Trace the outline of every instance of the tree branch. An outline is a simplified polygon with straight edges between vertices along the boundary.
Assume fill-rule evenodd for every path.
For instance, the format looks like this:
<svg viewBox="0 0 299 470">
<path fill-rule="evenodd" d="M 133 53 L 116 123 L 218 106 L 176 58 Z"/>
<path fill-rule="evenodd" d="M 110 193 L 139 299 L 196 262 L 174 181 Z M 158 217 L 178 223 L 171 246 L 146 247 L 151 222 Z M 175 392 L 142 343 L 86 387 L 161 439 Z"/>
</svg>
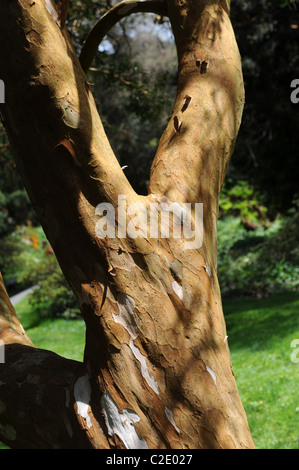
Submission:
<svg viewBox="0 0 299 470">
<path fill-rule="evenodd" d="M 0 273 L 0 339 L 4 344 L 15 343 L 19 343 L 28 345 L 33 346 L 31 341 L 25 332 L 17 316 L 14 308 L 10 300 L 5 287 L 1 272 Z"/>
<path fill-rule="evenodd" d="M 216 270 L 218 197 L 225 175 L 227 166 L 232 153 L 240 125 L 244 102 L 244 93 L 241 62 L 239 51 L 228 14 L 229 2 L 205 2 L 201 0 L 195 0 L 190 8 L 188 15 L 184 15 L 179 1 L 174 3 L 169 12 L 178 51 L 179 71 L 177 94 L 171 118 L 159 144 L 151 170 L 149 192 L 158 195 L 166 195 L 170 200 L 190 203 L 201 202 L 207 210 L 204 216 L 204 232 L 212 235 L 204 238 L 209 242 L 203 246 L 206 258 L 212 270 Z"/>
<path fill-rule="evenodd" d="M 79 59 L 82 67 L 85 72 L 87 72 L 92 63 L 100 43 L 114 25 L 125 17 L 134 13 L 145 12 L 154 13 L 163 16 L 167 16 L 167 4 L 165 0 L 148 0 L 144 1 L 138 0 L 124 0 L 112 8 L 95 24 L 95 25 L 89 34 L 83 46 Z"/>
<path fill-rule="evenodd" d="M 59 14 L 60 25 L 62 29 L 64 27 L 67 17 L 67 13 L 69 4 L 69 0 L 61 0 L 57 6 Z"/>
<path fill-rule="evenodd" d="M 109 448 L 109 444 L 102 429 L 106 427 L 102 416 L 95 418 L 91 404 L 91 385 L 89 375 L 84 365 L 79 362 L 64 358 L 52 352 L 15 343 L 5 346 L 5 363 L 0 364 L 0 440 L 12 448 L 18 449 L 23 448 L 62 448 L 66 449 L 89 448 Z"/>
<path fill-rule="evenodd" d="M 4 354 L 0 363 L 0 440 L 12 448 L 93 448 L 109 448 L 108 442 L 102 429 L 105 425 L 101 417 L 94 418 L 89 390 L 91 390 L 90 379 L 88 372 L 82 363 L 64 358 L 50 351 L 35 348 L 23 328 L 10 301 L 0 272 L 0 344 L 4 349 Z M 42 425 L 47 422 L 47 426 Z"/>
</svg>

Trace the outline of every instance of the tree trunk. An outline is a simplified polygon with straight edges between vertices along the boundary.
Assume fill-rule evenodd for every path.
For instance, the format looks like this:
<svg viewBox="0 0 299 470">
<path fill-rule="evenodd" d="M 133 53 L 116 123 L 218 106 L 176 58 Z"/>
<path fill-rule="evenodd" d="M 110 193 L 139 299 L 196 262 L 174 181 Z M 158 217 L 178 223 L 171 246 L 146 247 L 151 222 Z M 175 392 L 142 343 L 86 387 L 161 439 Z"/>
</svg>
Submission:
<svg viewBox="0 0 299 470">
<path fill-rule="evenodd" d="M 2 0 L 0 9 L 3 20 L 0 31 L 0 68 L 6 87 L 6 102 L 1 111 L 17 165 L 33 204 L 62 269 L 78 300 L 86 326 L 86 344 L 83 364 L 64 359 L 51 352 L 36 349 L 20 325 L 1 280 L 0 340 L 5 343 L 5 362 L 0 365 L 0 438 L 11 447 L 56 448 L 148 448 L 152 449 L 247 448 L 254 447 L 244 410 L 238 394 L 231 364 L 217 276 L 217 221 L 218 197 L 239 128 L 244 99 L 241 63 L 230 20 L 228 1 L 168 0 L 168 11 L 178 50 L 179 75 L 177 93 L 172 115 L 162 137 L 152 166 L 148 196 L 144 197 L 134 192 L 115 158 L 106 136 L 86 77 L 70 43 L 66 29 L 62 27 L 50 1 Z M 171 233 L 153 236 L 148 215 L 154 210 L 160 214 L 157 220 L 161 223 L 171 201 L 177 215 L 163 229 Z M 101 238 L 101 203 L 112 204 L 116 213 L 116 230 Z M 187 218 L 191 218 L 197 242 L 192 246 L 186 236 L 176 237 L 173 232 Z M 203 203 L 203 244 L 197 223 L 195 203 Z M 145 210 L 148 225 L 142 225 L 140 216 Z M 122 210 L 125 203 L 132 211 L 124 216 Z"/>
</svg>

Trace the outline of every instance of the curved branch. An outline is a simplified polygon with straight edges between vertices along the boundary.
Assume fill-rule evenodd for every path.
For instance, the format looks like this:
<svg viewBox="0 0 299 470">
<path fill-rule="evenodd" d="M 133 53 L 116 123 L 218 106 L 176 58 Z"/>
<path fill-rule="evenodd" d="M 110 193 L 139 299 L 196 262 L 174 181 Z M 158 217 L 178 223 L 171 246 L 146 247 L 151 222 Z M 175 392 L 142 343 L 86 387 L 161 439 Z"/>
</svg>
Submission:
<svg viewBox="0 0 299 470">
<path fill-rule="evenodd" d="M 154 13 L 163 16 L 167 16 L 167 4 L 165 0 L 124 0 L 112 8 L 102 17 L 99 20 L 95 25 L 89 34 L 83 46 L 79 59 L 82 67 L 85 72 L 87 72 L 92 63 L 100 43 L 114 25 L 122 19 L 130 14 L 142 12 Z"/>
<path fill-rule="evenodd" d="M 179 1 L 169 10 L 169 14 L 178 51 L 179 72 L 177 94 L 171 117 L 159 144 L 151 169 L 149 193 L 158 196 L 166 196 L 172 201 L 193 203 L 200 202 L 207 208 L 204 219 L 204 232 L 212 235 L 205 238 L 204 249 L 210 255 L 205 255 L 212 271 L 217 269 L 217 228 L 218 197 L 225 175 L 227 166 L 233 151 L 241 120 L 244 103 L 244 90 L 240 55 L 229 17 L 229 2 L 225 0 L 218 2 L 193 1 L 193 8 L 197 7 L 196 18 L 190 14 L 184 17 Z"/>
</svg>

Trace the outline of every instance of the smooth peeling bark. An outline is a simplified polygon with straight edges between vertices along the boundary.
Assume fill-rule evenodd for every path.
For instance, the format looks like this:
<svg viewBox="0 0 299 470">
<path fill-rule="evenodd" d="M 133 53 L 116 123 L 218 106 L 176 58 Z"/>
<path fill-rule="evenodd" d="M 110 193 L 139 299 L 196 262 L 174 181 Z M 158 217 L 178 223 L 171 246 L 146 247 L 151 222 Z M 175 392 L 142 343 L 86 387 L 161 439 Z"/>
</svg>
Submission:
<svg viewBox="0 0 299 470">
<path fill-rule="evenodd" d="M 12 305 L 6 290 L 1 272 L 0 273 L 0 339 L 4 344 L 17 343 L 25 344 L 31 346 L 33 345 L 31 341 L 25 332 L 15 312 L 13 305 Z"/>
<path fill-rule="evenodd" d="M 61 447 L 126 448 L 247 448 L 254 447 L 232 371 L 216 272 L 216 217 L 218 196 L 240 121 L 243 96 L 240 62 L 227 11 L 215 2 L 169 2 L 168 7 L 178 49 L 179 65 L 178 94 L 172 118 L 162 138 L 152 169 L 149 196 L 141 197 L 133 191 L 114 156 L 104 131 L 85 76 L 69 42 L 66 31 L 62 30 L 47 2 L 2 0 L 1 9 L 7 20 L 0 30 L 0 41 L 17 60 L 7 65 L 6 53 L 0 54 L 0 65 L 6 85 L 6 103 L 1 110 L 17 164 L 44 229 L 67 279 L 77 297 L 86 325 L 86 346 L 82 368 L 55 355 L 52 371 L 59 379 L 52 398 L 57 394 L 56 415 L 60 435 L 64 434 L 66 415 L 75 438 L 61 439 Z M 117 227 L 121 222 L 118 195 L 126 196 L 127 204 L 140 203 L 149 210 L 151 203 L 164 210 L 166 197 L 178 204 L 185 202 L 204 202 L 204 245 L 196 249 L 186 249 L 186 240 L 174 238 L 127 237 L 99 238 L 94 230 L 98 219 L 94 212 L 100 202 L 112 202 L 117 214 Z M 17 435 L 31 426 L 29 413 L 22 423 L 7 411 L 5 389 L 0 386 L 0 399 L 4 401 L 0 424 L 13 427 Z M 14 361 L 22 360 L 33 347 L 19 349 L 5 367 L 14 371 Z M 42 446 L 36 426 L 34 431 L 29 431 L 31 446 Z M 64 383 L 74 406 L 66 407 Z M 55 433 L 55 442 L 46 441 L 54 448 L 60 440 Z M 41 371 L 42 365 L 34 364 L 34 375 Z M 9 386 L 18 388 L 13 373 Z M 47 378 L 42 383 L 45 392 L 51 381 Z M 126 225 L 135 216 L 127 215 Z"/>
<path fill-rule="evenodd" d="M 1 10 L 6 19 L 0 34 L 3 47 L 2 51 L 9 51 L 17 60 L 7 61 L 5 54 L 1 54 L 0 61 L 1 74 L 6 84 L 6 103 L 1 110 L 19 171 L 49 239 L 58 256 L 63 270 L 69 274 L 68 279 L 81 300 L 82 292 L 81 283 L 89 284 L 91 280 L 106 278 L 100 264 L 103 260 L 104 247 L 99 248 L 93 239 L 95 222 L 94 206 L 103 199 L 108 200 L 123 191 L 122 185 L 126 186 L 129 194 L 130 188 L 113 154 L 104 132 L 84 74 L 65 33 L 61 30 L 49 8 L 48 2 L 7 1 L 1 3 Z M 25 441 L 17 436 L 27 434 L 22 429 L 30 429 L 32 417 L 27 403 L 27 412 L 21 421 L 13 411 L 18 409 L 18 381 L 14 371 L 14 361 L 23 361 L 24 356 L 32 358 L 32 366 L 36 367 L 34 349 L 15 348 L 16 343 L 32 347 L 32 343 L 23 333 L 22 328 L 8 304 L 8 295 L 1 288 L 1 296 L 5 310 L 5 320 L 1 319 L 1 339 L 5 344 L 5 365 L 1 364 L 0 379 L 0 395 L 5 400 L 0 415 L 0 433 L 2 440 L 12 447 L 27 446 L 55 447 L 60 442 L 49 439 L 47 444 L 32 431 Z M 55 422 L 45 419 L 46 411 L 39 413 L 40 428 L 46 421 L 52 428 L 64 412 L 72 415 L 71 421 L 78 420 L 81 424 L 80 446 L 107 447 L 107 440 L 98 430 L 99 426 L 96 421 L 87 441 L 85 435 L 86 424 L 76 407 L 66 410 L 65 400 L 58 400 L 58 385 L 52 399 L 56 406 L 56 413 L 51 414 Z M 54 361 L 53 380 L 62 381 L 59 363 L 63 371 L 64 359 L 50 354 L 50 363 Z M 72 362 L 67 362 L 73 382 L 66 376 L 65 381 L 69 381 L 70 395 L 76 382 Z M 65 438 L 59 445 L 64 446 L 78 447 L 78 441 Z M 8 424 L 14 428 L 17 438 L 9 440 L 6 432 Z M 108 174 L 105 197 L 102 193 L 102 180 Z M 31 373 L 31 363 L 26 358 L 25 363 L 28 367 L 27 374 Z M 8 390 L 5 385 L 7 381 L 7 374 L 11 375 Z M 39 363 L 39 371 L 42 377 L 44 364 Z M 112 187 L 110 177 L 116 182 Z M 95 432 L 97 439 L 90 437 Z M 36 400 L 33 392 L 32 401 Z M 9 407 L 9 396 L 12 401 Z"/>
<path fill-rule="evenodd" d="M 202 250 L 206 270 L 212 274 L 210 279 L 215 301 L 222 314 L 221 297 L 217 276 L 217 233 L 218 201 L 220 192 L 239 129 L 244 105 L 244 90 L 241 59 L 229 16 L 230 2 L 201 1 L 187 2 L 171 2 L 168 9 L 177 47 L 179 73 L 177 94 L 167 128 L 163 134 L 151 170 L 149 192 L 159 196 L 165 195 L 174 201 L 194 203 L 202 203 L 204 216 L 204 236 Z"/>
<path fill-rule="evenodd" d="M 217 231 L 218 199 L 228 163 L 232 153 L 239 128 L 244 104 L 244 90 L 240 55 L 227 11 L 229 6 L 224 2 L 205 2 L 197 0 L 192 2 L 172 2 L 169 12 L 178 51 L 179 74 L 177 95 L 169 123 L 162 137 L 152 166 L 150 184 L 150 193 L 167 195 L 172 200 L 190 202 L 203 202 L 205 212 L 205 242 L 212 245 L 206 247 L 207 255 L 210 259 L 211 269 L 215 270 L 217 265 Z"/>
</svg>

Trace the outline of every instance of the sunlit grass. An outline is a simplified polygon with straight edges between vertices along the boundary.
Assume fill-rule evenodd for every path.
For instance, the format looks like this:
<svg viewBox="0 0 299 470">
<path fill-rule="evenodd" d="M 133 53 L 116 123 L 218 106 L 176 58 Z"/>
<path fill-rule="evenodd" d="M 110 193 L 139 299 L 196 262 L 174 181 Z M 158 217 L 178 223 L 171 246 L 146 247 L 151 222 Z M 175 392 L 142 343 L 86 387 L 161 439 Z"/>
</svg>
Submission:
<svg viewBox="0 0 299 470">
<path fill-rule="evenodd" d="M 236 376 L 238 388 L 248 419 L 249 425 L 257 448 L 276 449 L 284 449 L 299 448 L 299 363 L 293 363 L 290 355 L 295 352 L 290 343 L 295 339 L 299 337 L 299 294 L 285 294 L 267 299 L 259 300 L 249 300 L 243 299 L 224 302 L 231 355 L 234 372 Z"/>
<path fill-rule="evenodd" d="M 22 324 L 30 338 L 36 347 L 50 350 L 69 359 L 83 361 L 83 356 L 85 341 L 85 325 L 82 319 L 66 320 L 62 318 L 54 319 L 49 319 L 40 321 L 37 314 L 30 304 L 27 297 L 17 304 L 16 308 L 16 312 L 22 323 Z"/>
</svg>

